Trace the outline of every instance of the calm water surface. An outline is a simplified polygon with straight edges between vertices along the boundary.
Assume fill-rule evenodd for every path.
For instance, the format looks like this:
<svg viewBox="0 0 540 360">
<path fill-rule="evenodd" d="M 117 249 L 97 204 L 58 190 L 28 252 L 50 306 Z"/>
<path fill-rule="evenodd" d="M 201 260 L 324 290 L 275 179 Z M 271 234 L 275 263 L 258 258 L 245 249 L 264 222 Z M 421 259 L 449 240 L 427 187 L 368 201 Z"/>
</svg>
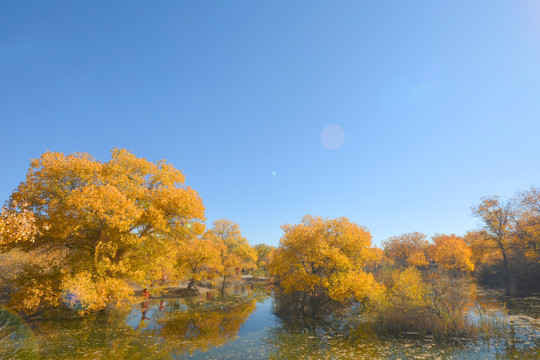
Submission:
<svg viewBox="0 0 540 360">
<path fill-rule="evenodd" d="M 236 294 L 223 297 L 214 295 L 210 300 L 204 296 L 188 299 L 153 299 L 132 309 L 116 310 L 80 318 L 65 312 L 47 313 L 40 320 L 26 322 L 4 308 L 1 314 L 3 319 L 8 319 L 12 325 L 0 331 L 0 359 L 250 359 L 540 359 L 540 295 L 521 298 L 504 299 L 496 291 L 480 290 L 477 295 L 478 304 L 485 311 L 497 314 L 507 325 L 506 336 L 490 340 L 450 339 L 442 341 L 429 336 L 420 337 L 416 334 L 407 334 L 397 337 L 379 337 L 360 326 L 341 321 L 339 325 L 331 323 L 310 325 L 281 320 L 273 314 L 273 297 L 261 287 L 254 290 L 237 289 Z"/>
</svg>

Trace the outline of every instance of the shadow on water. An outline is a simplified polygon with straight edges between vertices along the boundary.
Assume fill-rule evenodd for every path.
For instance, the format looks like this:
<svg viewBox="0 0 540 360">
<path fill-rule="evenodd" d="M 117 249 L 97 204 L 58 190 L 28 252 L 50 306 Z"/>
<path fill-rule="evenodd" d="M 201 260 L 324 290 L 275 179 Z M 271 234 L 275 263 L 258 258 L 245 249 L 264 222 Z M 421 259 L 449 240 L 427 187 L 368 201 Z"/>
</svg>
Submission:
<svg viewBox="0 0 540 360">
<path fill-rule="evenodd" d="M 29 326 L 19 317 L 9 311 L 13 323 L 9 329 L 18 329 L 20 341 L 17 354 L 6 358 L 23 359 L 72 359 L 76 358 L 103 359 L 296 359 L 450 359 L 454 358 L 479 359 L 540 359 L 540 328 L 533 323 L 538 317 L 539 297 L 513 299 L 510 305 L 496 293 L 481 289 L 476 298 L 486 312 L 498 312 L 508 320 L 508 331 L 505 336 L 487 340 L 456 338 L 442 340 L 433 337 L 407 333 L 396 336 L 382 336 L 373 332 L 364 323 L 358 308 L 332 308 L 330 312 L 321 311 L 319 316 L 295 316 L 286 310 L 288 302 L 271 295 L 268 289 L 262 287 L 244 288 L 239 287 L 226 296 L 213 293 L 190 298 L 148 299 L 130 309 L 114 309 L 81 317 L 63 310 L 46 313 L 39 319 L 31 321 Z"/>
</svg>

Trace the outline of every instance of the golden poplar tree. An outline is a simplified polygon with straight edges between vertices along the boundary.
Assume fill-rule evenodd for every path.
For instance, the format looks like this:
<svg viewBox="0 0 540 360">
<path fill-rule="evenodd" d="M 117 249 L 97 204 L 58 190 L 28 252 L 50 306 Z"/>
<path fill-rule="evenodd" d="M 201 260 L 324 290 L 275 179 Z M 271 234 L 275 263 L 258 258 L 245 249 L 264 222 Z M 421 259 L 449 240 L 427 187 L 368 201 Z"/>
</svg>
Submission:
<svg viewBox="0 0 540 360">
<path fill-rule="evenodd" d="M 284 234 L 280 241 L 279 247 L 275 251 L 269 268 L 272 275 L 276 276 L 279 281 L 279 285 L 285 294 L 299 293 L 318 299 L 326 298 L 341 302 L 352 299 L 363 301 L 371 298 L 382 292 L 383 287 L 377 283 L 371 274 L 362 270 L 374 256 L 371 247 L 371 235 L 367 229 L 350 221 L 345 217 L 331 219 L 309 216 L 304 217 L 300 223 L 295 225 L 286 224 L 282 226 Z"/>
<path fill-rule="evenodd" d="M 505 284 L 507 292 L 511 293 L 512 282 L 510 274 L 510 258 L 513 242 L 513 221 L 514 213 L 510 202 L 503 201 L 497 196 L 483 198 L 478 206 L 473 208 L 473 215 L 481 219 L 483 227 L 482 234 L 491 242 L 495 245 L 502 257 Z"/>
<path fill-rule="evenodd" d="M 138 157 L 124 149 L 113 149 L 109 162 L 100 162 L 87 153 L 64 154 L 50 151 L 32 160 L 26 178 L 12 194 L 6 212 L 10 216 L 29 217 L 34 228 L 33 235 L 2 237 L 4 251 L 15 247 L 23 250 L 54 254 L 54 261 L 34 265 L 19 276 L 19 290 L 11 300 L 17 308 L 32 312 L 43 306 L 57 305 L 62 301 L 81 310 L 99 310 L 112 303 L 119 304 L 132 294 L 131 281 L 147 287 L 164 275 L 176 273 L 173 259 L 180 250 L 183 239 L 203 232 L 204 206 L 197 192 L 184 185 L 184 175 L 164 160 L 153 162 Z"/>
</svg>

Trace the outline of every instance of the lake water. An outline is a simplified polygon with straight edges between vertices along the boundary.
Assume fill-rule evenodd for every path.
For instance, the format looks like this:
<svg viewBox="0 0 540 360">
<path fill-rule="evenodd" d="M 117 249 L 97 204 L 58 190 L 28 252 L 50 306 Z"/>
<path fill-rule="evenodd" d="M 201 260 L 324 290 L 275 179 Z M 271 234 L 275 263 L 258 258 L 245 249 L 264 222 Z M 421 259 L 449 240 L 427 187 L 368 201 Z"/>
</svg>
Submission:
<svg viewBox="0 0 540 360">
<path fill-rule="evenodd" d="M 3 310 L 1 318 L 6 319 L 13 325 L 0 331 L 0 359 L 243 359 L 540 359 L 540 296 L 504 299 L 496 291 L 480 290 L 477 295 L 477 302 L 484 310 L 500 316 L 507 323 L 505 336 L 489 340 L 453 339 L 440 340 L 433 337 L 412 334 L 390 337 L 377 336 L 361 326 L 344 323 L 337 327 L 331 323 L 308 325 L 280 319 L 273 314 L 273 298 L 265 288 L 239 289 L 235 293 L 221 298 L 214 294 L 210 300 L 205 296 L 186 299 L 152 299 L 130 309 L 114 310 L 81 318 L 63 311 L 47 313 L 39 320 L 26 322 L 11 312 Z"/>
</svg>

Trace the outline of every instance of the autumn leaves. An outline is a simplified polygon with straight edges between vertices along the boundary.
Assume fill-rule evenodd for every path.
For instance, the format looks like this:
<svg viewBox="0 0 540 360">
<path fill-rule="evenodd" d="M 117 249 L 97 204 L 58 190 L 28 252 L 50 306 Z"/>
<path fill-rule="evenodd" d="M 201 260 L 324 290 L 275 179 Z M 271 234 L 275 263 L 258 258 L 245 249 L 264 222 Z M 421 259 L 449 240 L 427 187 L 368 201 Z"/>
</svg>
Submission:
<svg viewBox="0 0 540 360">
<path fill-rule="evenodd" d="M 109 162 L 98 161 L 88 154 L 80 153 L 67 155 L 49 152 L 32 161 L 25 180 L 13 193 L 0 215 L 0 251 L 25 251 L 32 259 L 23 270 L 17 272 L 12 301 L 16 308 L 30 312 L 63 303 L 84 304 L 84 309 L 90 311 L 124 303 L 132 298 L 134 284 L 144 287 L 153 287 L 156 292 L 164 290 L 164 280 L 175 283 L 186 279 L 191 287 L 203 280 L 220 279 L 222 292 L 230 279 L 239 275 L 240 269 L 267 268 L 277 280 L 284 294 L 300 293 L 322 302 L 328 301 L 345 302 L 352 300 L 366 304 L 385 292 L 385 285 L 374 276 L 374 269 L 385 267 L 402 268 L 427 268 L 431 263 L 453 274 L 468 273 L 478 268 L 503 273 L 508 284 L 524 274 L 535 280 L 540 276 L 540 193 L 536 188 L 519 194 L 508 204 L 495 197 L 484 199 L 474 211 L 484 225 L 481 231 L 468 233 L 465 237 L 453 235 L 435 235 L 430 243 L 423 233 L 409 233 L 391 237 L 383 243 L 384 249 L 372 248 L 370 231 L 344 217 L 335 219 L 305 216 L 299 224 L 281 226 L 284 233 L 277 251 L 266 245 L 251 247 L 240 231 L 238 225 L 226 219 L 215 221 L 211 228 L 206 229 L 203 202 L 196 191 L 184 185 L 184 175 L 165 161 L 151 162 L 124 149 L 113 149 Z"/>
<path fill-rule="evenodd" d="M 305 216 L 299 224 L 295 225 L 286 224 L 282 227 L 284 234 L 270 264 L 270 273 L 277 277 L 281 288 L 285 294 L 292 294 L 298 292 L 308 294 L 311 300 L 321 301 L 332 300 L 340 302 L 344 302 L 352 298 L 362 300 L 371 298 L 381 291 L 381 286 L 374 280 L 373 275 L 363 270 L 367 263 L 373 259 L 374 255 L 371 249 L 371 235 L 367 229 L 352 222 L 344 217 L 336 219 L 327 219 L 319 217 Z"/>
<path fill-rule="evenodd" d="M 384 251 L 371 247 L 371 235 L 365 227 L 356 224 L 344 217 L 336 219 L 327 219 L 319 217 L 305 216 L 299 224 L 293 225 L 286 224 L 282 227 L 284 234 L 270 264 L 270 271 L 278 280 L 284 294 L 292 294 L 296 292 L 306 293 L 312 298 L 326 299 L 341 302 L 354 300 L 365 303 L 381 297 L 386 288 L 374 278 L 375 269 L 385 265 L 396 268 L 427 268 L 430 259 L 435 260 L 440 267 L 456 272 L 472 271 L 474 267 L 471 261 L 472 252 L 463 239 L 454 235 L 438 235 L 434 237 L 434 243 L 430 244 L 423 233 L 409 233 L 392 237 L 384 242 Z"/>
<path fill-rule="evenodd" d="M 237 274 L 239 268 L 255 266 L 257 258 L 255 252 L 241 235 L 237 225 L 226 220 L 216 221 L 212 229 L 205 230 L 204 206 L 197 192 L 183 184 L 184 175 L 165 161 L 150 162 L 123 149 L 113 149 L 110 161 L 103 163 L 84 153 L 65 155 L 60 153 L 48 152 L 32 162 L 25 181 L 15 190 L 1 216 L 0 227 L 0 242 L 3 252 L 21 248 L 31 254 L 47 254 L 50 261 L 34 261 L 18 274 L 12 301 L 14 307 L 30 312 L 49 306 L 83 304 L 78 308 L 87 311 L 99 310 L 111 305 L 119 305 L 133 298 L 133 282 L 143 287 L 154 286 L 158 292 L 165 277 L 171 282 L 187 279 L 193 282 L 219 275 L 226 279 Z"/>
<path fill-rule="evenodd" d="M 386 263 L 402 267 L 412 266 L 413 267 L 425 268 L 430 264 L 430 260 L 435 264 L 441 268 L 455 272 L 466 272 L 474 270 L 474 265 L 472 261 L 472 251 L 462 237 L 454 235 L 436 234 L 432 239 L 433 243 L 428 242 L 426 235 L 418 232 L 413 232 L 391 237 L 383 242 L 385 258 Z"/>
<path fill-rule="evenodd" d="M 372 247 L 370 233 L 366 228 L 352 222 L 348 218 L 328 219 L 319 217 L 305 216 L 299 224 L 282 226 L 284 234 L 270 264 L 270 273 L 274 275 L 278 282 L 276 313 L 284 318 L 310 318 L 328 315 L 347 305 L 359 305 L 365 319 L 371 319 L 364 325 L 371 326 L 377 331 L 383 332 L 420 331 L 435 334 L 469 335 L 474 329 L 466 318 L 470 293 L 469 282 L 460 275 L 473 270 L 472 253 L 467 243 L 460 237 L 453 235 L 436 235 L 431 244 L 425 235 L 417 232 L 391 237 L 383 243 L 384 250 Z M 438 265 L 438 271 L 427 270 L 434 260 Z"/>
<path fill-rule="evenodd" d="M 497 196 L 485 197 L 480 204 L 473 208 L 473 214 L 480 219 L 482 226 L 481 230 L 468 233 L 466 238 L 473 252 L 473 257 L 477 265 L 479 277 L 485 280 L 506 288 L 507 293 L 512 294 L 525 290 L 538 291 L 540 284 L 540 190 L 534 187 L 526 191 L 520 192 L 508 200 L 504 200 Z"/>
</svg>

